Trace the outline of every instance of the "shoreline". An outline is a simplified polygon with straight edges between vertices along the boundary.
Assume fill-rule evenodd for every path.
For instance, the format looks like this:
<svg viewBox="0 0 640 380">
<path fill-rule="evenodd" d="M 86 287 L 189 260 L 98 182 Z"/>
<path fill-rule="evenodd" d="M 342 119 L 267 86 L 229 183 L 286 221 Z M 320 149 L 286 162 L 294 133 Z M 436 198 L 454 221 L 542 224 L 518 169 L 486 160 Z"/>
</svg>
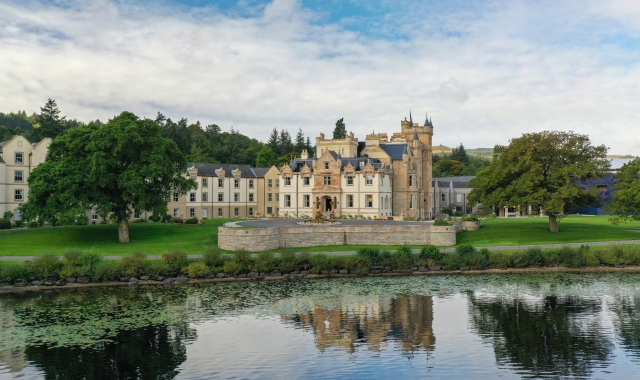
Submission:
<svg viewBox="0 0 640 380">
<path fill-rule="evenodd" d="M 429 276 L 456 275 L 512 274 L 566 273 L 640 273 L 640 266 L 629 265 L 621 267 L 609 267 L 605 266 L 574 268 L 564 267 L 513 268 L 473 270 L 403 271 L 361 275 L 362 274 L 308 274 L 299 279 L 293 275 L 289 277 L 283 276 L 269 276 L 254 278 L 227 277 L 223 278 L 202 278 L 190 279 L 186 282 L 180 282 L 176 281 L 170 284 L 165 284 L 161 281 L 151 280 L 138 280 L 137 285 L 131 285 L 127 282 L 120 281 L 89 283 L 70 283 L 62 286 L 28 285 L 19 287 L 11 286 L 0 287 L 0 295 L 9 294 L 45 291 L 76 290 L 101 287 L 137 287 L 141 285 L 172 286 L 182 286 L 191 284 L 210 283 L 241 282 L 276 281 L 298 281 L 305 279 L 346 278 L 373 277 Z"/>
</svg>

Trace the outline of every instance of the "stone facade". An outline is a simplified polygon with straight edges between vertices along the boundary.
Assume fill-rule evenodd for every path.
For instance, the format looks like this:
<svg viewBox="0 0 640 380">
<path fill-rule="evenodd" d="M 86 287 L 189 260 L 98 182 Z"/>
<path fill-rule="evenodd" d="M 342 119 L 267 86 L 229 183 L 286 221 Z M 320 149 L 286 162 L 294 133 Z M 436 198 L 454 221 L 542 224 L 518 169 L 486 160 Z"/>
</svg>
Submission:
<svg viewBox="0 0 640 380">
<path fill-rule="evenodd" d="M 404 244 L 415 245 L 423 245 L 452 246 L 456 244 L 456 231 L 455 226 L 407 225 L 399 226 L 320 226 L 298 227 L 250 228 L 219 227 L 218 238 L 219 247 L 226 250 L 234 250 L 245 249 L 253 252 L 281 248 L 287 248 L 340 245 L 400 245 Z"/>
</svg>

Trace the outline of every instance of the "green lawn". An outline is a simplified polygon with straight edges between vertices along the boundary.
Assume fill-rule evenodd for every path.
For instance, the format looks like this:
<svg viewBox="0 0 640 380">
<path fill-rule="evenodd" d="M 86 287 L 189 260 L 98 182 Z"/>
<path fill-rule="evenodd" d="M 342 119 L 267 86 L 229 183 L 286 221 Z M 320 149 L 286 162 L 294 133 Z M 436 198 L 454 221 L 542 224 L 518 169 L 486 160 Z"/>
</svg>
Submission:
<svg viewBox="0 0 640 380">
<path fill-rule="evenodd" d="M 559 220 L 559 233 L 550 233 L 548 218 L 495 218 L 481 221 L 481 228 L 476 231 L 458 233 L 457 238 L 458 243 L 470 243 L 476 246 L 520 245 L 531 244 L 554 244 L 605 241 L 633 240 L 640 239 L 640 222 L 627 223 L 614 226 L 609 223 L 608 216 L 569 216 Z"/>
<path fill-rule="evenodd" d="M 117 225 L 96 225 L 61 227 L 56 228 L 46 227 L 31 229 L 20 229 L 5 231 L 0 235 L 0 255 L 7 256 L 20 256 L 37 255 L 47 251 L 59 253 L 68 248 L 76 247 L 85 250 L 92 250 L 107 255 L 114 255 L 125 254 L 137 251 L 152 254 L 162 253 L 170 249 L 182 249 L 189 253 L 201 253 L 204 247 L 217 244 L 218 228 L 230 219 L 208 219 L 204 225 L 192 226 L 167 224 L 163 223 L 131 223 L 130 228 L 130 243 L 118 243 Z"/>
</svg>

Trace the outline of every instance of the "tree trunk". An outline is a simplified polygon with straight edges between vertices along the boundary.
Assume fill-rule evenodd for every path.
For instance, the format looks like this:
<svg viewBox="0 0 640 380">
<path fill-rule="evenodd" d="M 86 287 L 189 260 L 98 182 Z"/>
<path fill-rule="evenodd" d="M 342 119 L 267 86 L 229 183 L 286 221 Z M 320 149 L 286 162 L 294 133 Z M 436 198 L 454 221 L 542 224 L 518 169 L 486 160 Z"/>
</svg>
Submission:
<svg viewBox="0 0 640 380">
<path fill-rule="evenodd" d="M 122 217 L 118 219 L 118 226 L 119 242 L 123 243 L 125 242 L 129 242 L 129 228 L 128 221 L 126 217 Z"/>
<path fill-rule="evenodd" d="M 558 225 L 556 215 L 552 214 L 549 214 L 550 231 L 553 232 L 557 233 L 558 231 Z"/>
</svg>

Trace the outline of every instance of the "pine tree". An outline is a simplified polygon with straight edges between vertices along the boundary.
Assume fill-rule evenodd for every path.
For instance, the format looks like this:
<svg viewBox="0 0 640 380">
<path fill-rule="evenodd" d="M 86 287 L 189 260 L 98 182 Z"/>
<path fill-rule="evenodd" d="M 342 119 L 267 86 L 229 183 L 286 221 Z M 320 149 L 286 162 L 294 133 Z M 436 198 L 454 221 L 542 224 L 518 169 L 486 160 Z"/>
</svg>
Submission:
<svg viewBox="0 0 640 380">
<path fill-rule="evenodd" d="M 279 156 L 283 156 L 292 153 L 294 148 L 293 144 L 291 140 L 291 136 L 287 130 L 283 129 L 280 133 L 280 149 Z"/>
<path fill-rule="evenodd" d="M 469 157 L 462 143 L 460 143 L 459 147 L 455 148 L 452 149 L 451 159 L 454 160 L 461 162 L 466 166 L 470 165 L 469 164 Z"/>
<path fill-rule="evenodd" d="M 314 147 L 311 143 L 309 136 L 306 137 L 305 148 L 310 156 L 308 157 L 313 157 Z"/>
<path fill-rule="evenodd" d="M 295 142 L 295 149 L 296 153 L 303 152 L 301 151 L 305 149 L 305 141 L 302 129 L 300 127 L 296 135 Z"/>
<path fill-rule="evenodd" d="M 278 129 L 274 128 L 271 133 L 268 140 L 266 145 L 271 149 L 273 153 L 277 155 L 280 151 L 280 143 Z"/>
<path fill-rule="evenodd" d="M 336 122 L 334 131 L 333 132 L 333 139 L 343 139 L 347 137 L 347 133 L 345 124 L 344 123 L 344 118 L 341 118 Z"/>
<path fill-rule="evenodd" d="M 66 117 L 59 117 L 60 112 L 58 108 L 55 100 L 49 98 L 45 106 L 40 108 L 41 112 L 36 117 L 36 121 L 38 126 L 34 132 L 33 136 L 36 141 L 46 137 L 54 138 L 60 135 L 64 132 L 64 121 Z"/>
</svg>

